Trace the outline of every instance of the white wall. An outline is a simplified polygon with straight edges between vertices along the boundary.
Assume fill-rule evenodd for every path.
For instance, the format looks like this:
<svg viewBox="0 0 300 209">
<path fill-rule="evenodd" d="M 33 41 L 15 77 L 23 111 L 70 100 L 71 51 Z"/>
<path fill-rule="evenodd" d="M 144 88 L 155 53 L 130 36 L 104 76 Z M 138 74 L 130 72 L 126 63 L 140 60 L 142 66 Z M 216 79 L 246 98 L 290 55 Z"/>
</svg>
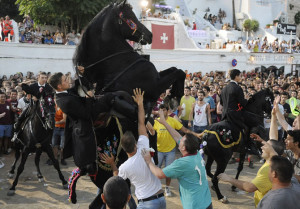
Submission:
<svg viewBox="0 0 300 209">
<path fill-rule="evenodd" d="M 150 59 L 154 64 L 159 72 L 160 71 L 174 66 L 183 70 L 188 70 L 191 72 L 196 72 L 200 71 L 204 72 L 215 71 L 226 71 L 232 68 L 231 63 L 232 59 L 237 59 L 238 63 L 236 68 L 248 71 L 261 66 L 261 65 L 268 66 L 274 65 L 278 67 L 285 66 L 286 73 L 289 73 L 291 68 L 291 54 L 256 53 L 235 53 L 224 50 L 195 50 L 191 49 L 187 50 L 180 49 L 174 50 L 149 50 L 145 49 L 143 53 L 150 54 Z M 59 46 L 39 45 L 27 44 L 5 43 L 0 43 L 0 76 L 13 74 L 17 72 L 23 72 L 24 74 L 28 71 L 32 71 L 36 73 L 39 71 L 64 72 L 62 73 L 73 72 L 72 61 L 72 57 L 75 50 L 75 46 Z M 300 64 L 300 54 L 293 54 L 293 64 Z M 253 61 L 250 63 L 250 56 L 253 55 Z"/>
</svg>

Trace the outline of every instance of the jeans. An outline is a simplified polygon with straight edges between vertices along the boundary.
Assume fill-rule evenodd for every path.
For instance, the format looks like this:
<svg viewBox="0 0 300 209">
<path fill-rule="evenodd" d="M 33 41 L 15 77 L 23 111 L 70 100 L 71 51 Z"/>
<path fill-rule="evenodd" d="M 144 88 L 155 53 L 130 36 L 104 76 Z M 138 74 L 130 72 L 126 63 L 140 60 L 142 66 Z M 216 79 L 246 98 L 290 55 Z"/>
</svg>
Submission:
<svg viewBox="0 0 300 209">
<path fill-rule="evenodd" d="M 159 166 L 160 168 L 165 160 L 165 167 L 171 164 L 175 159 L 175 148 L 169 152 L 159 152 L 158 150 L 158 168 Z"/>
<path fill-rule="evenodd" d="M 193 131 L 197 133 L 201 133 L 205 130 L 206 130 L 208 126 L 198 126 L 194 125 L 193 127 Z"/>
<path fill-rule="evenodd" d="M 0 125 L 0 138 L 6 137 L 10 138 L 12 135 L 12 125 Z"/>
<path fill-rule="evenodd" d="M 59 145 L 62 150 L 64 147 L 65 137 L 64 128 L 61 128 L 55 127 L 53 132 L 52 141 L 52 146 L 55 147 L 53 146 L 57 146 Z"/>
<path fill-rule="evenodd" d="M 161 197 L 157 199 L 152 200 L 144 202 L 142 201 L 140 201 L 137 207 L 137 209 L 166 209 L 166 201 L 164 196 Z"/>
</svg>

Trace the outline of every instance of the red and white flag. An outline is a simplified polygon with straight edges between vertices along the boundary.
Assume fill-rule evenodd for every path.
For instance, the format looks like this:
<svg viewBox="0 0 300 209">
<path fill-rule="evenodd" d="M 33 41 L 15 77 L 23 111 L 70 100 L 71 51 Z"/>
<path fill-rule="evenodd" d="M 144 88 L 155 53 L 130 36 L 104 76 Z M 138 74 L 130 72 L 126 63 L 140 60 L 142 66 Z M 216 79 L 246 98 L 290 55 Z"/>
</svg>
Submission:
<svg viewBox="0 0 300 209">
<path fill-rule="evenodd" d="M 174 49 L 174 25 L 169 26 L 167 25 L 160 25 L 152 24 L 152 32 L 153 36 L 152 45 L 151 49 Z"/>
</svg>

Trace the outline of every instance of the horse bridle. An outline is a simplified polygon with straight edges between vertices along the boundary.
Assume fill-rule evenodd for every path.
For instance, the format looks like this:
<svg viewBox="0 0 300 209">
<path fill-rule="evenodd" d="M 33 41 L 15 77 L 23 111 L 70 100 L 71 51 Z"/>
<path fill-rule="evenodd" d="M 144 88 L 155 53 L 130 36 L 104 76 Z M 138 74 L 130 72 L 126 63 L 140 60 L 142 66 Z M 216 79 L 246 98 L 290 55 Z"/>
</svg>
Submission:
<svg viewBox="0 0 300 209">
<path fill-rule="evenodd" d="M 123 22 L 127 24 L 131 30 L 133 30 L 132 34 L 133 36 L 136 32 L 140 32 L 141 33 L 140 35 L 139 42 L 138 40 L 138 45 L 140 45 L 142 40 L 143 40 L 144 34 L 143 35 L 143 30 L 142 28 L 142 32 L 139 31 L 137 27 L 137 24 L 131 19 L 125 19 L 122 11 L 121 11 L 118 16 L 119 16 L 119 25 L 122 25 Z"/>
</svg>

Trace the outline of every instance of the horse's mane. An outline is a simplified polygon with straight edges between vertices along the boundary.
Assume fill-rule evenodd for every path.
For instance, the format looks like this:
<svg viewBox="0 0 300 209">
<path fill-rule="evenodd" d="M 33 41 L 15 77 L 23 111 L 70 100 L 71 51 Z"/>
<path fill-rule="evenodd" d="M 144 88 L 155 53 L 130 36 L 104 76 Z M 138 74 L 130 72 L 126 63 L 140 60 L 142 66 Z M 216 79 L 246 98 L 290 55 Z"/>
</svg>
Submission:
<svg viewBox="0 0 300 209">
<path fill-rule="evenodd" d="M 97 26 L 101 26 L 103 24 L 101 24 L 104 19 L 103 18 L 114 6 L 114 4 L 110 4 L 101 10 L 89 23 L 85 28 L 81 39 L 80 42 L 77 47 L 75 53 L 73 57 L 73 63 L 75 66 L 78 65 L 85 65 L 88 59 L 87 46 L 88 48 L 88 39 L 90 39 L 90 37 L 88 35 L 91 27 L 95 25 Z M 102 30 L 99 30 L 99 32 L 100 34 Z"/>
</svg>

